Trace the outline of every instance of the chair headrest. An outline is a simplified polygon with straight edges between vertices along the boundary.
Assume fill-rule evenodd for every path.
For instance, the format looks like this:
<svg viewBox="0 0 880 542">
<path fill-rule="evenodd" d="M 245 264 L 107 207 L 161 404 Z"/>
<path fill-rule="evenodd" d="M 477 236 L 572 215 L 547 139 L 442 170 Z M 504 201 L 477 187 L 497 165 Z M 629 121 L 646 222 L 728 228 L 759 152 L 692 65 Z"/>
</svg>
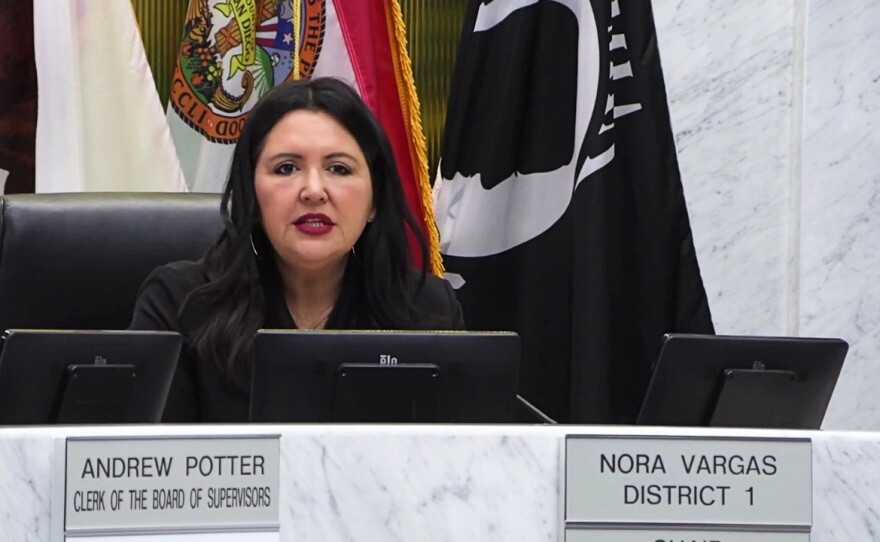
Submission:
<svg viewBox="0 0 880 542">
<path fill-rule="evenodd" d="M 219 194 L 151 193 L 10 194 L 0 197 L 0 331 L 11 328 L 86 329 L 123 329 L 128 326 L 139 287 L 151 270 L 160 265 L 177 260 L 199 259 L 218 237 L 223 225 Z"/>
</svg>

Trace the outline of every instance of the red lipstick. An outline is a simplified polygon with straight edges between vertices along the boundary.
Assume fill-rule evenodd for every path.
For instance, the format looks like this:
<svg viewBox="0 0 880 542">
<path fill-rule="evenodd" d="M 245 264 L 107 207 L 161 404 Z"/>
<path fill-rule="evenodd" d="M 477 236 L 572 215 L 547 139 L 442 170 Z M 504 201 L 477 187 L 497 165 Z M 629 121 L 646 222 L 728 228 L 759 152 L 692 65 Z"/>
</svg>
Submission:
<svg viewBox="0 0 880 542">
<path fill-rule="evenodd" d="M 318 236 L 327 234 L 333 229 L 334 223 L 329 217 L 321 213 L 309 213 L 303 215 L 295 220 L 294 224 L 297 230 L 308 235 Z"/>
</svg>

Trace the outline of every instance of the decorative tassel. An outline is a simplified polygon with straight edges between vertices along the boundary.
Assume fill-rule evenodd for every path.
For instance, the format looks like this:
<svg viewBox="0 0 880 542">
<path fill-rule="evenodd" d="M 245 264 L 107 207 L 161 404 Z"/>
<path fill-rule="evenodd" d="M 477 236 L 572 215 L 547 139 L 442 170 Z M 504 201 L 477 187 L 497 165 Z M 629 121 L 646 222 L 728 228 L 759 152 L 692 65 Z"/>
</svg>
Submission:
<svg viewBox="0 0 880 542">
<path fill-rule="evenodd" d="M 422 209 L 424 230 L 426 234 L 429 254 L 428 260 L 429 272 L 438 276 L 443 276 L 444 268 L 440 249 L 439 234 L 436 226 L 428 167 L 425 137 L 422 129 L 420 111 L 420 103 L 416 92 L 410 58 L 407 51 L 406 32 L 401 8 L 398 0 L 385 0 L 386 21 L 391 32 L 391 48 L 398 93 L 402 100 L 403 115 L 409 139 L 414 164 L 415 174 Z"/>
<path fill-rule="evenodd" d="M 301 0 L 292 0 L 293 20 L 292 18 L 293 30 L 293 45 L 292 60 L 293 64 L 290 76 L 293 80 L 298 80 L 301 78 L 300 67 L 300 51 L 301 41 L 300 37 L 301 33 Z"/>
</svg>

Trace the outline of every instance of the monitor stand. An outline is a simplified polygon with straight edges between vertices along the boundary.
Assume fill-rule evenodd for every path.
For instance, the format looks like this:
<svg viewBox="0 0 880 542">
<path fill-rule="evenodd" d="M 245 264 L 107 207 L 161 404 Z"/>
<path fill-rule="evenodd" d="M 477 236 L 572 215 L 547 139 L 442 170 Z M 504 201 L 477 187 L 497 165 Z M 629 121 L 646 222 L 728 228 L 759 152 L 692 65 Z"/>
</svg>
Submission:
<svg viewBox="0 0 880 542">
<path fill-rule="evenodd" d="M 740 369 L 729 369 L 724 371 L 722 383 L 708 425 L 723 427 L 778 428 L 788 428 L 783 420 L 798 419 L 790 416 L 792 409 L 796 409 L 794 392 L 798 384 L 797 376 L 793 370 Z"/>
<path fill-rule="evenodd" d="M 334 397 L 334 422 L 372 422 L 411 423 L 444 421 L 438 419 L 439 382 L 441 378 L 438 366 L 434 364 L 411 364 L 389 365 L 363 364 L 341 364 L 337 370 Z"/>
<path fill-rule="evenodd" d="M 58 398 L 52 417 L 53 423 L 64 424 L 78 424 L 123 423 L 126 415 L 129 397 L 133 382 L 137 375 L 134 365 L 117 365 L 68 365 L 64 380 L 59 391 Z"/>
</svg>

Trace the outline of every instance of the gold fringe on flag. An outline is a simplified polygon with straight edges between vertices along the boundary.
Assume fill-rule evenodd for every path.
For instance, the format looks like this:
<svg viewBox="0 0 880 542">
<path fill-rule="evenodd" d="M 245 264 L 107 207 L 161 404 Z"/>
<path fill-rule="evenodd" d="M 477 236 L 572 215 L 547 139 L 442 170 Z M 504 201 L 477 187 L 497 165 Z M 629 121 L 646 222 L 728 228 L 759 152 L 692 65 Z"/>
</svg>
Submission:
<svg viewBox="0 0 880 542">
<path fill-rule="evenodd" d="M 421 123 L 420 104 L 415 87 L 411 63 L 407 50 L 406 30 L 401 8 L 398 0 L 385 0 L 386 21 L 388 26 L 392 57 L 396 81 L 403 111 L 404 122 L 407 131 L 423 215 L 424 229 L 427 239 L 429 272 L 440 277 L 445 272 L 440 251 L 439 234 L 436 226 L 428 168 L 426 142 Z"/>
<path fill-rule="evenodd" d="M 301 0 L 292 0 L 293 20 L 292 19 L 293 28 L 293 45 L 292 60 L 293 64 L 290 77 L 295 80 L 301 79 L 300 68 L 300 44 L 301 22 Z"/>
</svg>

